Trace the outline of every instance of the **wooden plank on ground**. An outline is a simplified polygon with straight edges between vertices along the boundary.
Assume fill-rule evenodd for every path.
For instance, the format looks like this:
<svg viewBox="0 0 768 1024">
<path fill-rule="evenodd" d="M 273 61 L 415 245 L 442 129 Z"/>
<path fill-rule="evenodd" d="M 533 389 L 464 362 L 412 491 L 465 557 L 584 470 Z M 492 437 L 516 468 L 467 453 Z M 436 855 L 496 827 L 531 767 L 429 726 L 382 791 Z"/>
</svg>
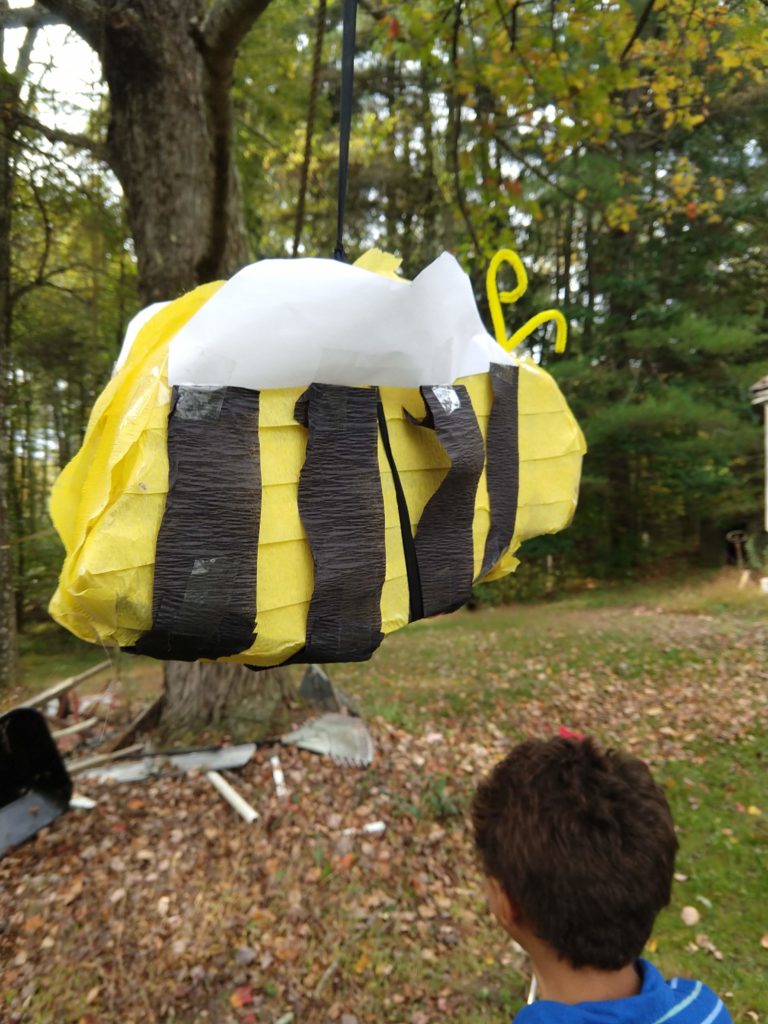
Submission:
<svg viewBox="0 0 768 1024">
<path fill-rule="evenodd" d="M 100 722 L 99 717 L 91 717 L 86 719 L 82 719 L 64 728 L 55 731 L 50 734 L 54 740 L 88 730 Z"/>
<path fill-rule="evenodd" d="M 70 775 L 75 775 L 87 769 L 109 763 L 113 761 L 141 753 L 144 749 L 144 745 L 140 743 L 129 747 L 124 748 L 119 751 L 100 754 L 74 761 L 70 761 L 66 762 L 66 767 Z"/>
<path fill-rule="evenodd" d="M 111 665 L 110 660 L 105 660 L 77 675 L 62 680 L 46 690 L 34 695 L 17 707 L 30 708 L 39 707 L 49 701 L 67 692 L 86 680 L 108 669 Z"/>
</svg>

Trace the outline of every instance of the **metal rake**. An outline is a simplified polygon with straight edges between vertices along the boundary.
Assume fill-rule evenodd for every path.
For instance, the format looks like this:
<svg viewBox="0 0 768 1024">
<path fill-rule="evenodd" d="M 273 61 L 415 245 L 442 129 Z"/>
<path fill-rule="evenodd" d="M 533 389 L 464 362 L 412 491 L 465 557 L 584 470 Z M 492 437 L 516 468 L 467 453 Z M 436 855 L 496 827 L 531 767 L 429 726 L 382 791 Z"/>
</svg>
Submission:
<svg viewBox="0 0 768 1024">
<path fill-rule="evenodd" d="M 337 713 L 328 713 L 305 723 L 295 730 L 281 737 L 282 743 L 328 756 L 337 764 L 349 767 L 366 767 L 371 764 L 374 756 L 374 747 L 373 740 L 364 722 L 359 718 Z"/>
</svg>

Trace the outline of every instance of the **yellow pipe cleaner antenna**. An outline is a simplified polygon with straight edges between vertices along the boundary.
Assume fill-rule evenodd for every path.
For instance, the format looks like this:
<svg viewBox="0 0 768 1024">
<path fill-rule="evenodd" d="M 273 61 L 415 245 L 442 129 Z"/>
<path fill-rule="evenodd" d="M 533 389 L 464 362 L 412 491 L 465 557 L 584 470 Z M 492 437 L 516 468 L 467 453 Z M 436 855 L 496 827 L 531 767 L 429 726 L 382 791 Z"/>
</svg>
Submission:
<svg viewBox="0 0 768 1024">
<path fill-rule="evenodd" d="M 497 342 L 506 349 L 507 345 L 506 328 L 501 303 L 513 303 L 525 293 L 528 285 L 527 273 L 521 259 L 515 251 L 506 248 L 496 251 L 489 264 L 486 276 L 486 287 L 489 306 Z M 517 282 L 515 288 L 511 291 L 499 292 L 497 279 L 500 266 L 504 263 L 510 265 L 515 273 Z"/>
<path fill-rule="evenodd" d="M 506 346 L 507 350 L 511 351 L 543 324 L 550 321 L 554 321 L 556 325 L 555 353 L 561 354 L 565 351 L 567 339 L 567 323 L 564 316 L 559 310 L 549 309 L 536 314 L 508 339 Z"/>
<path fill-rule="evenodd" d="M 489 306 L 496 339 L 499 345 L 507 351 L 512 350 L 544 323 L 554 321 L 556 325 L 555 353 L 564 353 L 567 341 L 567 323 L 564 316 L 559 310 L 551 309 L 538 313 L 511 336 L 507 337 L 502 307 L 502 303 L 511 304 L 524 294 L 528 285 L 528 277 L 521 259 L 515 251 L 505 248 L 497 251 L 490 261 L 486 276 L 486 287 Z M 512 291 L 498 291 L 498 272 L 502 264 L 509 264 L 515 272 L 517 283 Z"/>
</svg>

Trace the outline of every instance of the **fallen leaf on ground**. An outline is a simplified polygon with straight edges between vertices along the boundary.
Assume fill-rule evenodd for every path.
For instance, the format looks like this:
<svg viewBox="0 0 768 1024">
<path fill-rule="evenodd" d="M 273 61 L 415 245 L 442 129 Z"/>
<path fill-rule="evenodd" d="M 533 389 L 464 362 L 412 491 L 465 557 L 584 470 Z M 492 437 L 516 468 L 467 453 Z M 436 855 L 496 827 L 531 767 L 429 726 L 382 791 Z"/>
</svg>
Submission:
<svg viewBox="0 0 768 1024">
<path fill-rule="evenodd" d="M 253 994 L 252 989 L 248 986 L 241 986 L 232 993 L 229 998 L 229 1002 L 234 1008 L 238 1009 L 253 1003 Z"/>
<path fill-rule="evenodd" d="M 693 926 L 701 921 L 701 915 L 697 908 L 689 905 L 682 908 L 681 915 L 682 922 L 689 926 Z"/>
</svg>

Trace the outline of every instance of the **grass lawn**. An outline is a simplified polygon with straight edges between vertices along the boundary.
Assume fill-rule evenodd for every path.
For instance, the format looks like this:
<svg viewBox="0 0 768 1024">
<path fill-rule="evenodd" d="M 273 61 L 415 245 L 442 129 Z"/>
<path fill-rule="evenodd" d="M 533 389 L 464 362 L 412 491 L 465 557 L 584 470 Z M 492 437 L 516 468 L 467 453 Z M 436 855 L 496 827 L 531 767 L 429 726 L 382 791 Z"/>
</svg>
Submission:
<svg viewBox="0 0 768 1024">
<path fill-rule="evenodd" d="M 204 778 L 164 778 L 131 786 L 81 785 L 100 802 L 96 811 L 68 814 L 40 836 L 0 861 L 0 959 L 5 969 L 3 1022 L 119 1022 L 278 1022 L 380 1022 L 507 1022 L 525 997 L 526 963 L 486 918 L 464 817 L 474 782 L 519 737 L 553 733 L 561 723 L 648 758 L 669 796 L 682 841 L 673 904 L 661 917 L 647 954 L 666 972 L 698 976 L 720 991 L 737 1024 L 768 1024 L 768 754 L 768 599 L 738 592 L 731 577 L 678 586 L 610 589 L 546 604 L 483 610 L 420 623 L 385 641 L 370 663 L 332 669 L 334 681 L 359 698 L 377 744 L 377 759 L 368 771 L 346 770 L 313 755 L 285 748 L 279 751 L 291 793 L 287 801 L 275 797 L 269 766 L 270 749 L 260 751 L 235 781 L 263 816 L 247 827 L 219 799 Z M 104 656 L 62 639 L 51 653 L 42 634 L 23 652 L 27 686 L 34 689 Z M 156 669 L 137 661 L 130 666 L 138 692 L 158 684 Z M 386 821 L 386 833 L 375 838 L 342 833 L 377 818 Z M 682 907 L 695 907 L 701 919 L 691 927 L 680 920 Z"/>
</svg>

